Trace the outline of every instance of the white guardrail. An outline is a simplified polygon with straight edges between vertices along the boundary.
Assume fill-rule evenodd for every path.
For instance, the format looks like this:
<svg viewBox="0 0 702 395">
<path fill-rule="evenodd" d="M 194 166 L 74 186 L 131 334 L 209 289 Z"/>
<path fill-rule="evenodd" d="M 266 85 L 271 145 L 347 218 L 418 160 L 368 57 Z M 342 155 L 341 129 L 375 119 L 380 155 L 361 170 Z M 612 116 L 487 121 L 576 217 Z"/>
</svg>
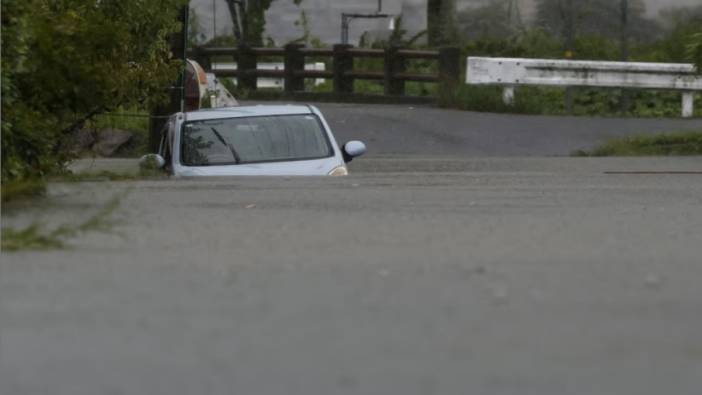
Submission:
<svg viewBox="0 0 702 395">
<path fill-rule="evenodd" d="M 257 79 L 257 88 L 278 88 L 283 89 L 284 85 L 284 78 L 274 78 L 262 77 Z M 223 70 L 237 70 L 237 62 L 214 62 L 212 65 L 212 71 Z M 259 62 L 257 65 L 257 69 L 266 70 L 284 70 L 284 63 L 280 62 L 274 63 L 263 63 Z M 322 62 L 305 64 L 304 68 L 305 70 L 326 71 L 326 65 Z M 325 79 L 315 79 L 314 81 L 315 86 L 319 86 L 325 82 Z M 233 77 L 232 81 L 236 86 L 237 79 Z"/>
<path fill-rule="evenodd" d="M 511 105 L 514 101 L 515 87 L 521 85 L 554 86 L 566 87 L 575 86 L 675 90 L 682 91 L 682 117 L 693 117 L 695 92 L 702 91 L 702 75 L 696 74 L 695 66 L 690 64 L 641 63 L 627 62 L 550 60 L 542 59 L 498 58 L 468 57 L 466 84 L 498 85 L 504 86 L 503 97 L 505 104 Z"/>
</svg>

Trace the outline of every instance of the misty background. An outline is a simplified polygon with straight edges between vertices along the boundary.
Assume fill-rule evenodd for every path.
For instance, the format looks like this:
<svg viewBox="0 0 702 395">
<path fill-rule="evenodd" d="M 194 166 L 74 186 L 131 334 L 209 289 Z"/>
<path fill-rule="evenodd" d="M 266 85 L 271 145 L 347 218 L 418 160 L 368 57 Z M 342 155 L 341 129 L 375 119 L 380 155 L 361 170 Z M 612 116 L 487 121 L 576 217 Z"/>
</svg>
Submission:
<svg viewBox="0 0 702 395">
<path fill-rule="evenodd" d="M 340 37 L 341 13 L 374 13 L 377 9 L 378 0 L 303 0 L 299 6 L 295 5 L 292 0 L 275 0 L 266 14 L 266 27 L 265 36 L 271 39 L 277 44 L 284 44 L 303 35 L 302 12 L 306 15 L 309 31 L 312 36 L 327 44 L 339 43 Z M 225 0 L 191 0 L 191 10 L 196 14 L 198 41 L 208 41 L 215 36 L 230 35 L 233 27 Z M 383 13 L 403 16 L 403 28 L 410 36 L 426 29 L 426 0 L 383 0 Z M 384 19 L 374 20 L 359 20 L 352 21 L 350 29 L 350 41 L 355 44 L 365 31 L 380 37 L 388 34 L 389 21 Z M 645 17 L 656 18 L 663 9 L 675 7 L 702 5 L 702 0 L 643 0 L 645 7 Z M 516 0 L 523 22 L 534 23 L 536 0 Z M 491 0 L 456 0 L 457 13 L 487 4 Z"/>
</svg>

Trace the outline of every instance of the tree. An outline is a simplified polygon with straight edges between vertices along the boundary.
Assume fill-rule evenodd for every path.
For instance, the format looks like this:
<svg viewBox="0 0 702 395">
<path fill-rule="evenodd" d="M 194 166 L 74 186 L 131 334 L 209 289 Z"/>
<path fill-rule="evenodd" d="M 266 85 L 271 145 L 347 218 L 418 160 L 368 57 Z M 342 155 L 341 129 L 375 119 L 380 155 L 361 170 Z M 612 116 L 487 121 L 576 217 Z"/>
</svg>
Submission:
<svg viewBox="0 0 702 395">
<path fill-rule="evenodd" d="M 455 20 L 456 8 L 456 4 L 455 0 L 427 0 L 427 28 L 428 42 L 430 46 L 434 47 L 451 44 L 457 42 L 457 32 Z"/>
<path fill-rule="evenodd" d="M 66 0 L 62 1 L 40 0 L 2 0 L 2 7 L 2 114 L 2 180 L 43 175 L 56 169 L 68 157 L 65 149 L 67 138 L 93 116 L 124 106 L 151 106 L 167 97 L 170 86 L 180 70 L 181 63 L 171 57 L 167 38 L 178 29 L 177 13 L 186 0 L 143 1 L 139 0 Z"/>
<path fill-rule="evenodd" d="M 665 36 L 651 48 L 650 53 L 646 60 L 665 62 L 695 62 L 699 60 L 700 42 L 699 36 L 702 35 L 702 6 L 696 6 L 694 7 L 678 7 L 666 9 L 661 12 L 661 23 L 665 31 Z"/>
<path fill-rule="evenodd" d="M 593 36 L 622 37 L 622 24 L 625 16 L 627 25 L 626 34 L 629 39 L 643 42 L 652 41 L 659 37 L 660 30 L 655 22 L 645 17 L 646 8 L 643 0 L 628 0 L 624 8 L 621 0 L 537 0 L 537 24 L 554 34 L 561 37 L 566 41 L 570 40 L 574 42 L 577 36 Z"/>
<path fill-rule="evenodd" d="M 482 2 L 480 6 L 468 8 L 458 13 L 457 18 L 457 23 L 461 38 L 466 39 L 499 38 L 506 38 L 512 36 L 523 28 L 522 24 L 520 11 L 518 5 L 515 0 L 490 0 Z"/>
<path fill-rule="evenodd" d="M 233 34 L 238 43 L 248 45 L 254 47 L 263 46 L 263 34 L 265 30 L 265 13 L 270 7 L 274 0 L 226 0 L 230 13 L 234 28 Z M 301 4 L 302 0 L 292 0 L 297 5 Z"/>
<path fill-rule="evenodd" d="M 698 32 L 692 36 L 688 43 L 687 52 L 689 60 L 696 64 L 698 73 L 702 74 L 702 32 Z"/>
</svg>

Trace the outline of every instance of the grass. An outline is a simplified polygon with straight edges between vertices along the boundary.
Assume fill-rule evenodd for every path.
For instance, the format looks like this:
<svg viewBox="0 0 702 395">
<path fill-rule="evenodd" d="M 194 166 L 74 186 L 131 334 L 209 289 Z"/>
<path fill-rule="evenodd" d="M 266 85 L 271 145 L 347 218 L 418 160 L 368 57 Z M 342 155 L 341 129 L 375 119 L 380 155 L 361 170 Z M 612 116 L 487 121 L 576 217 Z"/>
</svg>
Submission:
<svg viewBox="0 0 702 395">
<path fill-rule="evenodd" d="M 129 191 L 122 194 L 118 194 L 111 199 L 97 212 L 84 221 L 77 224 L 64 224 L 50 231 L 46 230 L 39 223 L 34 223 L 23 229 L 19 230 L 7 227 L 2 228 L 0 247 L 1 250 L 11 252 L 27 250 L 52 250 L 66 248 L 66 240 L 91 231 L 107 232 L 111 230 L 113 223 L 110 219 L 111 215 L 119 206 L 122 200 Z"/>
<path fill-rule="evenodd" d="M 1 200 L 4 203 L 11 201 L 39 196 L 43 195 L 46 190 L 46 182 L 42 179 L 32 179 L 28 180 L 20 180 L 3 183 L 0 188 Z"/>
<path fill-rule="evenodd" d="M 57 175 L 50 178 L 50 181 L 57 182 L 90 182 L 113 181 L 135 181 L 147 179 L 156 179 L 168 177 L 162 169 L 147 169 L 142 168 L 137 172 L 123 172 L 125 173 L 102 170 L 104 171 L 94 172 L 68 173 Z"/>
<path fill-rule="evenodd" d="M 4 203 L 43 196 L 46 191 L 47 182 L 90 182 L 113 181 L 135 181 L 147 179 L 159 179 L 168 177 L 163 170 L 156 168 L 140 168 L 138 172 L 117 172 L 105 170 L 97 172 L 88 172 L 74 173 L 68 172 L 56 174 L 43 178 L 15 180 L 4 183 L 0 186 L 1 201 Z"/>
<path fill-rule="evenodd" d="M 22 230 L 16 230 L 12 228 L 2 228 L 1 241 L 1 250 L 14 252 L 24 250 L 43 250 L 60 249 L 64 247 L 63 240 L 52 234 L 44 234 L 40 228 L 39 224 L 35 223 Z"/>
<path fill-rule="evenodd" d="M 691 132 L 681 132 L 655 135 L 651 136 L 636 136 L 612 140 L 590 151 L 576 151 L 573 156 L 592 156 L 596 157 L 613 156 L 689 156 L 702 155 L 702 131 L 695 131 Z"/>
<path fill-rule="evenodd" d="M 451 92 L 440 92 L 438 103 L 441 107 L 483 112 L 528 114 L 539 115 L 611 116 L 660 117 L 678 118 L 681 114 L 680 92 L 674 92 L 643 90 L 627 90 L 629 101 L 629 109 L 622 113 L 622 91 L 618 89 L 592 88 L 572 88 L 572 113 L 568 112 L 565 107 L 566 90 L 562 88 L 522 86 L 515 89 L 515 103 L 509 107 L 502 102 L 502 87 L 470 85 L 461 84 Z M 702 116 L 702 108 L 697 106 L 694 116 Z M 698 100 L 702 100 L 702 95 L 697 95 Z"/>
</svg>

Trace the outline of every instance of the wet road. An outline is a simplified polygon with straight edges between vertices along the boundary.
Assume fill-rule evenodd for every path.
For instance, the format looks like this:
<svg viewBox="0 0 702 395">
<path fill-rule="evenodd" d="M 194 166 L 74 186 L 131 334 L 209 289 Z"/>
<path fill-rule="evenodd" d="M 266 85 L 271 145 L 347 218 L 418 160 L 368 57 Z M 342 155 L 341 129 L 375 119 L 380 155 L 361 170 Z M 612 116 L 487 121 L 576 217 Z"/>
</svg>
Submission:
<svg viewBox="0 0 702 395">
<path fill-rule="evenodd" d="M 370 155 L 400 154 L 425 155 L 448 155 L 474 157 L 535 156 L 568 156 L 574 151 L 583 149 L 587 150 L 614 138 L 636 135 L 702 129 L 702 119 L 658 119 L 567 117 L 480 113 L 442 109 L 424 106 L 337 104 L 319 102 L 318 106 L 327 119 L 339 142 L 357 139 L 367 142 Z"/>
<path fill-rule="evenodd" d="M 348 178 L 176 180 L 51 185 L 49 199 L 28 207 L 3 206 L 3 226 L 28 224 L 40 218 L 48 227 L 88 217 L 112 197 L 129 191 L 113 217 L 118 221 L 107 235 L 93 232 L 72 240 L 70 249 L 51 252 L 2 253 L 0 269 L 0 394 L 121 394 L 399 394 L 536 394 L 697 395 L 702 387 L 702 264 L 702 174 L 604 174 L 609 171 L 702 171 L 701 159 L 616 159 L 376 157 L 355 162 Z"/>
</svg>

